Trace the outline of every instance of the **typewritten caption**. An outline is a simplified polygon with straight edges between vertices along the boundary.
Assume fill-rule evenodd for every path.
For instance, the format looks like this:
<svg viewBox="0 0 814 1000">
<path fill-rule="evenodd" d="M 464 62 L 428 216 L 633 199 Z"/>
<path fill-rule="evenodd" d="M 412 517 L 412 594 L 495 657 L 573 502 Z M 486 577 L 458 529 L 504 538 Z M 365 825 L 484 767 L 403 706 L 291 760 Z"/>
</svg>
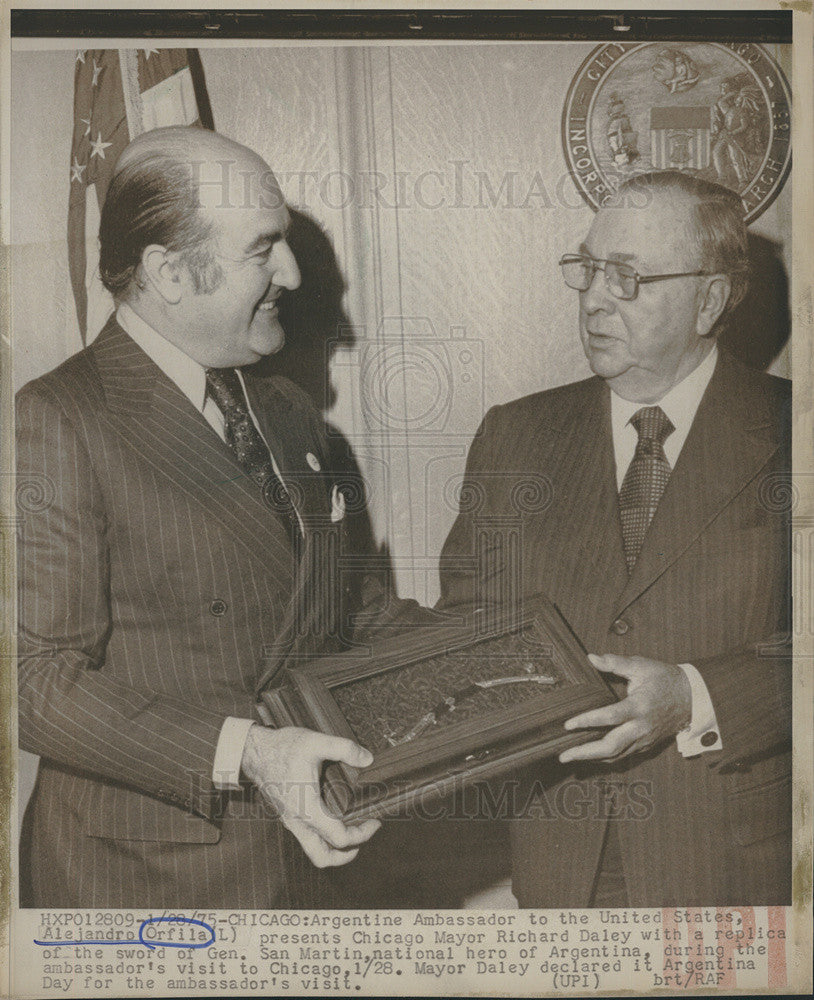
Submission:
<svg viewBox="0 0 814 1000">
<path fill-rule="evenodd" d="M 240 993 L 302 996 L 327 992 L 354 995 L 388 994 L 454 995 L 472 988 L 520 995 L 547 992 L 581 993 L 614 990 L 781 989 L 789 983 L 785 907 L 737 907 L 648 910 L 394 911 L 248 911 L 244 912 L 18 911 L 18 946 L 25 955 L 16 968 L 16 996 L 169 995 Z"/>
</svg>

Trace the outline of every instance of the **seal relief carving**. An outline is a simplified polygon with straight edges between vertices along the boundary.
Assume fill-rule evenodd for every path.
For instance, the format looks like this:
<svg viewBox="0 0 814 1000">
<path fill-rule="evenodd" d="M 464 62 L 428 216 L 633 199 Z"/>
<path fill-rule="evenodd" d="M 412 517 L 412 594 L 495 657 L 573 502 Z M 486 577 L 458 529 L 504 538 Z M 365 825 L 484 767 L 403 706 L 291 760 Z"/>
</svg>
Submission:
<svg viewBox="0 0 814 1000">
<path fill-rule="evenodd" d="M 582 196 L 595 210 L 612 199 L 619 184 L 638 173 L 675 168 L 724 185 L 741 195 L 746 223 L 758 217 L 780 192 L 791 166 L 790 90 L 781 69 L 761 44 L 747 43 L 682 42 L 684 43 L 606 43 L 594 49 L 577 72 L 568 90 L 562 117 L 563 150 L 572 176 Z"/>
</svg>

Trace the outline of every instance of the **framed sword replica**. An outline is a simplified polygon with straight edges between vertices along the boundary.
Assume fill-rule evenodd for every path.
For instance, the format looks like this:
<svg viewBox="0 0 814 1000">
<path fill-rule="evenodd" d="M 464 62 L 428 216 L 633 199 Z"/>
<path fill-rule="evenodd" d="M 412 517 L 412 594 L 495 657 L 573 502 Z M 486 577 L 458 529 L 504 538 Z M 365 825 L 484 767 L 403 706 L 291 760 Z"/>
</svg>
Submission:
<svg viewBox="0 0 814 1000">
<path fill-rule="evenodd" d="M 364 648 L 286 668 L 282 686 L 262 692 L 261 712 L 274 726 L 297 725 L 353 739 L 374 753 L 373 765 L 361 771 L 335 762 L 325 768 L 324 793 L 327 804 L 346 820 L 404 812 L 427 797 L 439 796 L 478 780 L 490 779 L 589 740 L 593 731 L 566 732 L 561 724 L 569 717 L 616 700 L 611 687 L 590 663 L 583 648 L 554 604 L 539 598 L 511 611 L 478 608 L 450 618 L 450 624 L 412 626 L 390 632 Z"/>
</svg>

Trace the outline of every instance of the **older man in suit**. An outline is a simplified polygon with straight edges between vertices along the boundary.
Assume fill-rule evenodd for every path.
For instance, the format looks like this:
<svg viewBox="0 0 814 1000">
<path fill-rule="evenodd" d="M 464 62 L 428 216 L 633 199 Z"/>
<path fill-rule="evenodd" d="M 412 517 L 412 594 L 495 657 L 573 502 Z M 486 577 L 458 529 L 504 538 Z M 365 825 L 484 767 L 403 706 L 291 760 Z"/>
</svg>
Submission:
<svg viewBox="0 0 814 1000">
<path fill-rule="evenodd" d="M 619 200 L 599 211 L 581 248 L 560 261 L 565 282 L 579 293 L 580 336 L 594 377 L 491 409 L 468 455 L 467 478 L 483 504 L 462 510 L 446 543 L 442 564 L 443 600 L 488 602 L 510 594 L 548 593 L 621 695 L 618 703 L 570 719 L 566 728 L 604 727 L 604 733 L 526 775 L 512 832 L 514 892 L 522 906 L 783 904 L 790 902 L 790 810 L 791 666 L 789 655 L 788 516 L 774 494 L 790 472 L 789 384 L 748 369 L 716 345 L 716 334 L 745 289 L 748 244 L 739 201 L 733 193 L 679 172 L 643 176 L 622 188 Z M 479 520 L 513 513 L 521 525 L 520 557 L 512 561 L 497 538 L 488 552 L 478 551 Z M 543 511 L 518 507 L 518 482 L 531 473 L 550 478 L 552 503 Z M 473 557 L 474 575 L 461 572 L 461 556 Z"/>
<path fill-rule="evenodd" d="M 281 662 L 309 619 L 303 601 L 320 573 L 310 542 L 319 525 L 334 525 L 342 518 L 342 502 L 328 472 L 321 420 L 304 395 L 286 380 L 253 376 L 249 366 L 284 343 L 278 315 L 279 296 L 299 284 L 299 270 L 286 240 L 289 216 L 273 173 L 257 154 L 212 132 L 174 127 L 147 133 L 130 144 L 121 156 L 100 220 L 101 274 L 119 307 L 92 345 L 23 389 L 18 396 L 18 466 L 20 477 L 44 477 L 50 502 L 23 517 L 20 545 L 19 656 L 20 746 L 41 756 L 38 780 L 25 818 L 23 848 L 30 874 L 30 905 L 53 907 L 97 906 L 268 907 L 291 901 L 284 858 L 297 849 L 285 827 L 317 867 L 349 862 L 378 826 L 376 820 L 348 827 L 326 811 L 319 796 L 319 773 L 326 758 L 365 767 L 371 756 L 353 742 L 297 729 L 270 730 L 256 724 L 255 687 L 271 655 Z"/>
</svg>

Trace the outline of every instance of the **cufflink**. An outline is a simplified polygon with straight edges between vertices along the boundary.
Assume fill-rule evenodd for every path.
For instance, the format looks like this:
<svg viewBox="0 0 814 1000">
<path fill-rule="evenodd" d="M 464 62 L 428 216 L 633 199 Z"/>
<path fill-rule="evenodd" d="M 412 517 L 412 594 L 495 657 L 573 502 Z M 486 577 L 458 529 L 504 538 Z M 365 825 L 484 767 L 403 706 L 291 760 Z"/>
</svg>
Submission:
<svg viewBox="0 0 814 1000">
<path fill-rule="evenodd" d="M 719 738 L 717 733 L 713 731 L 707 731 L 700 738 L 701 745 L 705 747 L 712 747 L 717 743 Z"/>
</svg>

